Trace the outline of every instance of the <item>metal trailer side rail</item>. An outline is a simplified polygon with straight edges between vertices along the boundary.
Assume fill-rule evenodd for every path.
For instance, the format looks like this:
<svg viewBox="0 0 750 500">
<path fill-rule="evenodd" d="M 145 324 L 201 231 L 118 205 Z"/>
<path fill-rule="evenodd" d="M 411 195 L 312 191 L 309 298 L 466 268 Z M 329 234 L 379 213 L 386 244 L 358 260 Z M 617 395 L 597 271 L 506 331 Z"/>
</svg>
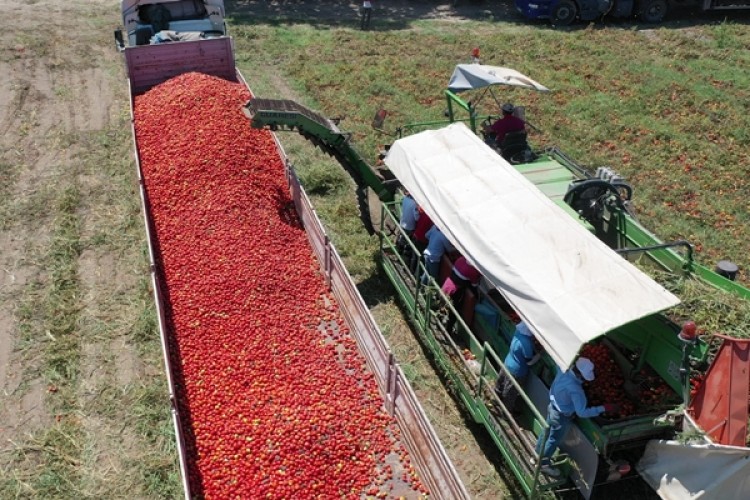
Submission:
<svg viewBox="0 0 750 500">
<path fill-rule="evenodd" d="M 131 130 L 136 168 L 136 172 L 141 203 L 141 211 L 144 221 L 149 257 L 149 266 L 156 310 L 159 333 L 168 386 L 170 409 L 175 431 L 179 465 L 183 486 L 183 492 L 186 499 L 192 498 L 187 472 L 187 457 L 185 451 L 185 439 L 175 393 L 175 387 L 166 330 L 166 319 L 164 313 L 164 297 L 157 274 L 158 270 L 156 263 L 150 214 L 148 207 L 147 196 L 144 179 L 142 173 L 135 131 L 134 104 L 134 95 L 130 80 L 128 78 L 128 87 L 130 99 L 130 110 Z"/>
<path fill-rule="evenodd" d="M 281 156 L 285 161 L 287 179 L 294 203 L 312 247 L 320 263 L 326 282 L 333 292 L 355 339 L 383 395 L 387 412 L 396 419 L 419 476 L 435 498 L 449 500 L 470 499 L 469 495 L 428 419 L 403 371 L 397 363 L 387 343 L 324 229 L 275 134 L 273 134 Z"/>
</svg>

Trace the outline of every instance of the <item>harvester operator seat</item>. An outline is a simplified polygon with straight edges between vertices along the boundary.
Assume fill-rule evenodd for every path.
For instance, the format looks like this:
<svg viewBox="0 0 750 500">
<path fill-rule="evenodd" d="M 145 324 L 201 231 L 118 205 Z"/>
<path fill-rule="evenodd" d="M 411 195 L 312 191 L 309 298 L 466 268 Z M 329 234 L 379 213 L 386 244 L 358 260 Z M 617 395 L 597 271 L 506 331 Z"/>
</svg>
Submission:
<svg viewBox="0 0 750 500">
<path fill-rule="evenodd" d="M 525 152 L 530 149 L 527 139 L 527 131 L 517 131 L 515 132 L 508 132 L 503 139 L 502 143 L 499 145 L 501 156 L 510 162 L 515 158 L 522 157 Z"/>
</svg>

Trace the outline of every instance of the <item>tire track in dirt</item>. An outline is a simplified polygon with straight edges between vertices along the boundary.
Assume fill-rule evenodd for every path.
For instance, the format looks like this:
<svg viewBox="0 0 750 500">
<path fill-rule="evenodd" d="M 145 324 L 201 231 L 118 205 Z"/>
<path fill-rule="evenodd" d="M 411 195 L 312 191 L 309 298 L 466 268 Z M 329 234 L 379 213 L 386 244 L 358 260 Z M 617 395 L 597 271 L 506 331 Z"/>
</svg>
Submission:
<svg viewBox="0 0 750 500">
<path fill-rule="evenodd" d="M 50 222 L 46 216 L 28 224 L 23 212 L 43 184 L 49 165 L 41 151 L 41 140 L 33 133 L 32 118 L 37 113 L 39 101 L 35 101 L 33 82 L 25 76 L 29 61 L 18 59 L 10 63 L 0 62 L 0 86 L 8 92 L 3 92 L 0 128 L 3 132 L 0 144 L 0 162 L 6 163 L 12 185 L 6 189 L 11 199 L 3 201 L 2 220 L 0 236 L 0 266 L 4 274 L 3 287 L 0 296 L 0 363 L 3 368 L 0 378 L 0 445 L 15 451 L 21 450 L 25 440 L 34 433 L 48 426 L 52 421 L 45 407 L 45 385 L 42 375 L 43 359 L 41 346 L 45 340 L 37 310 L 41 309 L 40 299 L 46 282 L 46 274 L 41 264 L 42 257 L 38 252 L 51 237 Z M 10 473 L 23 475 L 11 454 L 0 455 L 0 478 Z M 19 459 L 27 471 L 33 471 L 37 465 L 35 455 Z"/>
<path fill-rule="evenodd" d="M 15 20 L 0 35 L 0 174 L 9 173 L 9 200 L 0 205 L 0 359 L 0 467 L 0 494 L 13 491 L 45 496 L 41 475 L 58 467 L 53 462 L 62 457 L 69 474 L 64 496 L 145 496 L 144 476 L 138 469 L 138 457 L 149 454 L 168 464 L 172 458 L 168 445 L 155 449 L 136 432 L 131 405 L 141 389 L 162 375 L 159 356 L 144 356 L 130 338 L 132 326 L 142 309 L 141 290 L 142 232 L 137 238 L 109 241 L 118 226 L 131 227 L 130 218 L 139 216 L 122 198 L 138 197 L 131 183 L 113 181 L 113 168 L 126 166 L 131 169 L 129 132 L 124 77 L 106 25 L 117 26 L 118 6 L 103 0 L 86 0 L 70 3 L 43 1 L 30 5 L 18 0 L 0 0 L 0 16 Z M 79 303 L 73 309 L 73 374 L 58 387 L 49 386 L 47 350 L 57 341 L 45 329 L 45 308 L 54 288 L 47 264 L 57 230 L 58 200 L 68 189 L 80 195 L 70 213 L 79 229 L 74 243 L 82 249 L 73 263 Z M 62 425 L 73 426 L 82 437 L 65 453 L 43 440 Z M 74 407 L 60 407 L 60 395 L 68 390 L 73 396 Z M 167 423 L 169 403 L 165 388 L 163 400 Z M 79 27 L 71 38 L 71 26 Z M 130 180 L 132 170 L 123 174 Z"/>
</svg>

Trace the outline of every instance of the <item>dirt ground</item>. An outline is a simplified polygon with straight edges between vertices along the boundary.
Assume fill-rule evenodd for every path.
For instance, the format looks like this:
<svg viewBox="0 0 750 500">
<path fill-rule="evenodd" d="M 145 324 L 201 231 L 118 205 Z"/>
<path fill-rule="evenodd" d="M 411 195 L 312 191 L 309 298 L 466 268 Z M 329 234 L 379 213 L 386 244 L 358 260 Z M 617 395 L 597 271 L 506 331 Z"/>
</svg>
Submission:
<svg viewBox="0 0 750 500">
<path fill-rule="evenodd" d="M 60 175 L 59 168 L 74 161 L 70 153 L 48 144 L 49 137 L 57 133 L 101 127 L 108 120 L 112 97 L 100 71 L 94 68 L 62 75 L 51 66 L 67 57 L 61 52 L 49 58 L 39 58 L 36 49 L 47 50 L 36 44 L 46 43 L 33 36 L 24 36 L 23 32 L 44 32 L 61 40 L 65 38 L 64 26 L 54 24 L 48 10 L 59 11 L 54 5 L 31 4 L 3 0 L 0 4 L 2 18 L 18 20 L 0 35 L 1 56 L 0 63 L 0 120 L 4 192 L 2 230 L 0 236 L 2 279 L 0 318 L 0 385 L 2 389 L 0 411 L 0 441 L 3 445 L 50 422 L 44 404 L 45 384 L 32 367 L 37 363 L 38 353 L 19 350 L 19 331 L 15 312 L 20 306 L 19 301 L 28 285 L 45 281 L 45 270 L 35 258 L 39 247 L 52 237 L 52 220 L 26 221 L 20 206 L 31 199 L 53 176 Z M 69 103 L 60 103 L 54 90 L 63 86 L 82 93 L 77 98 L 92 102 L 91 106 L 73 106 Z"/>
<path fill-rule="evenodd" d="M 458 21 L 472 19 L 523 19 L 517 14 L 512 0 L 461 0 L 450 2 L 423 0 L 402 1 L 394 0 L 374 0 L 373 5 L 373 19 L 392 21 L 399 21 L 421 19 L 450 19 Z M 225 3 L 231 15 L 232 7 L 246 11 L 251 11 L 260 18 L 316 19 L 323 21 L 337 20 L 342 21 L 349 19 L 357 21 L 361 2 L 347 2 L 328 0 L 313 2 L 301 0 L 238 0 Z"/>
<path fill-rule="evenodd" d="M 0 16 L 7 21 L 0 37 L 0 221 L 0 481 L 0 497 L 51 497 L 118 496 L 149 497 L 154 491 L 174 491 L 179 484 L 169 431 L 169 412 L 157 336 L 142 335 L 143 312 L 154 313 L 148 297 L 147 272 L 128 126 L 127 89 L 119 56 L 114 49 L 112 30 L 120 22 L 117 3 L 101 0 L 84 0 L 71 2 L 0 0 Z M 140 429 L 144 399 L 152 392 L 161 393 L 162 407 L 151 431 Z M 164 475 L 158 486 L 148 475 Z"/>
</svg>

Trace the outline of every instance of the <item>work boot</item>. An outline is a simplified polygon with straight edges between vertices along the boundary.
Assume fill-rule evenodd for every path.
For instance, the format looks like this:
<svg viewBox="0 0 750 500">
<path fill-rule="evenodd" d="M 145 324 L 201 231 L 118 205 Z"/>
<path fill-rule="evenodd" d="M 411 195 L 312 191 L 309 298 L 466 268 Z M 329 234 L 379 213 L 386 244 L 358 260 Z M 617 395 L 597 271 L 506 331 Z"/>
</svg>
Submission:
<svg viewBox="0 0 750 500">
<path fill-rule="evenodd" d="M 556 478 L 561 475 L 561 471 L 557 468 L 547 463 L 547 459 L 543 459 L 540 471 L 544 474 L 551 477 Z M 536 467 L 538 460 L 536 457 L 532 457 L 528 460 L 533 467 Z"/>
<path fill-rule="evenodd" d="M 544 474 L 551 477 L 556 478 L 560 476 L 561 475 L 561 471 L 557 468 L 550 465 L 542 465 L 540 471 Z"/>
<path fill-rule="evenodd" d="M 502 400 L 502 387 L 495 383 L 493 386 L 493 391 L 497 398 L 501 400 Z"/>
</svg>

